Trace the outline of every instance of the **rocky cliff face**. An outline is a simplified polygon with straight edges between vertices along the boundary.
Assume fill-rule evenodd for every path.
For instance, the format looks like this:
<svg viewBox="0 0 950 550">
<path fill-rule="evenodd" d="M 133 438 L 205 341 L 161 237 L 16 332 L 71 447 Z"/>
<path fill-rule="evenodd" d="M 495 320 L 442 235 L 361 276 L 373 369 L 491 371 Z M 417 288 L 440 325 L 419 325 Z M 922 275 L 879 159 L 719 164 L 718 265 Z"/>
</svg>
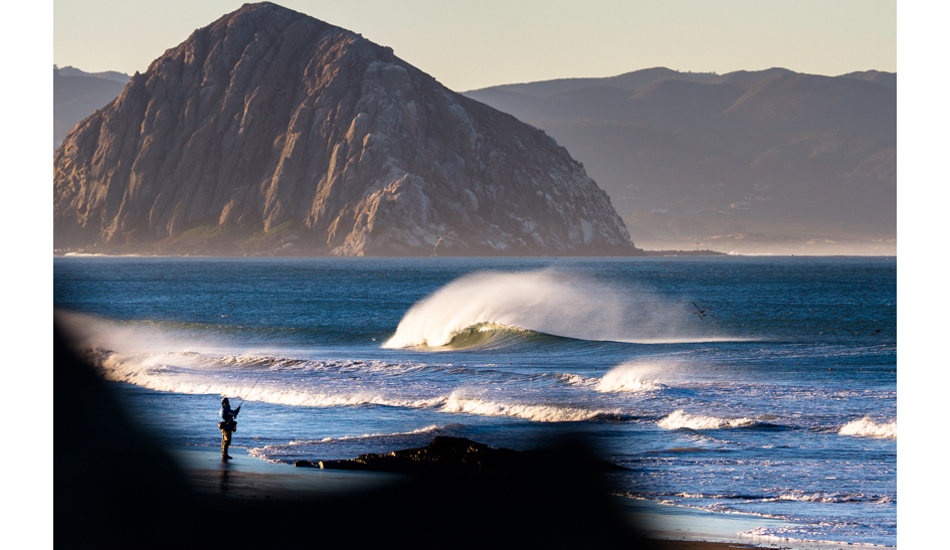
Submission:
<svg viewBox="0 0 950 550">
<path fill-rule="evenodd" d="M 119 98 L 75 127 L 55 153 L 55 247 L 138 248 L 169 253 L 273 254 L 274 250 L 341 255 L 592 254 L 638 254 L 607 196 L 565 150 L 543 132 L 501 112 L 453 92 L 384 48 L 348 31 L 270 3 L 249 4 L 200 30 L 153 62 L 145 74 L 135 74 Z"/>
</svg>

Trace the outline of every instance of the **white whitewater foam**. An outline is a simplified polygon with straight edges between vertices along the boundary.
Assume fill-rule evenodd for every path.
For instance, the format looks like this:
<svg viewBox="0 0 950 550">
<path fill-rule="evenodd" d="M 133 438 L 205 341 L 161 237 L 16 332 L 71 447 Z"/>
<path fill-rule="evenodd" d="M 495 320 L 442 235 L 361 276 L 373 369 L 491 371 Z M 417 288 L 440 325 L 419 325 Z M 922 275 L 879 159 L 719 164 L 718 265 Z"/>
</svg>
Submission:
<svg viewBox="0 0 950 550">
<path fill-rule="evenodd" d="M 774 546 L 792 543 L 806 543 L 810 546 L 819 547 L 838 547 L 842 546 L 868 548 L 894 548 L 883 544 L 865 543 L 854 540 L 847 540 L 855 537 L 846 532 L 835 539 L 824 539 L 809 537 L 810 533 L 797 527 L 760 527 L 738 533 L 739 537 L 748 538 L 757 543 L 766 543 Z"/>
<path fill-rule="evenodd" d="M 808 493 L 804 491 L 794 491 L 790 493 L 784 493 L 777 497 L 769 499 L 763 499 L 763 502 L 784 501 L 816 502 L 829 503 L 858 502 L 872 500 L 876 502 L 888 501 L 889 497 L 879 497 L 873 498 L 863 494 L 841 493 Z"/>
<path fill-rule="evenodd" d="M 693 320 L 687 307 L 671 302 L 643 289 L 618 289 L 595 280 L 548 270 L 507 273 L 483 272 L 466 275 L 450 283 L 411 307 L 400 322 L 394 335 L 382 346 L 386 348 L 402 348 L 418 346 L 439 347 L 448 345 L 456 335 L 469 328 L 484 324 L 518 328 L 556 336 L 595 341 L 615 341 L 637 343 L 693 342 L 736 339 L 698 334 L 689 322 Z"/>
<path fill-rule="evenodd" d="M 98 362 L 100 370 L 108 380 L 130 383 L 154 390 L 188 394 L 206 394 L 244 397 L 248 401 L 307 407 L 324 407 L 376 405 L 411 408 L 430 408 L 447 413 L 462 413 L 486 416 L 506 416 L 542 422 L 558 422 L 587 420 L 603 415 L 621 415 L 619 410 L 595 410 L 575 407 L 543 404 L 502 402 L 486 399 L 464 397 L 454 392 L 450 395 L 416 396 L 390 395 L 382 388 L 351 389 L 347 387 L 288 387 L 284 382 L 272 382 L 266 378 L 259 378 L 258 371 L 231 373 L 209 370 L 204 364 L 215 361 L 245 365 L 259 363 L 262 358 L 226 356 L 222 358 L 210 358 L 194 353 L 131 355 L 105 351 Z M 281 362 L 274 362 L 266 372 L 276 372 L 283 369 Z M 345 363 L 334 367 L 343 371 L 349 370 Z"/>
<path fill-rule="evenodd" d="M 897 439 L 897 421 L 895 420 L 888 422 L 878 423 L 866 416 L 866 417 L 850 422 L 842 427 L 838 433 L 842 435 L 888 438 Z"/>
<path fill-rule="evenodd" d="M 543 422 L 559 422 L 588 420 L 603 415 L 619 415 L 621 411 L 593 410 L 580 408 L 548 405 L 512 403 L 504 403 L 474 398 L 466 398 L 453 393 L 448 398 L 440 410 L 444 412 L 474 414 L 484 416 L 508 416 Z"/>
<path fill-rule="evenodd" d="M 219 370 L 213 371 L 207 368 L 208 363 L 220 362 L 220 358 L 210 358 L 192 353 L 137 355 L 130 355 L 118 353 L 105 353 L 98 361 L 99 369 L 108 380 L 130 383 L 153 390 L 189 394 L 206 394 L 244 397 L 248 400 L 295 406 L 322 407 L 364 405 L 379 405 L 416 408 L 434 407 L 445 402 L 446 397 L 431 397 L 409 398 L 388 395 L 371 389 L 328 391 L 324 388 L 312 388 L 296 389 L 260 378 L 259 371 L 232 374 Z M 282 368 L 279 362 L 267 371 L 277 371 Z M 345 361 L 340 370 L 349 370 Z M 250 363 L 253 358 L 243 358 Z"/>
<path fill-rule="evenodd" d="M 662 428 L 671 430 L 685 428 L 700 430 L 731 428 L 749 425 L 754 423 L 754 420 L 747 418 L 726 418 L 698 415 L 691 415 L 682 410 L 678 410 L 657 422 L 657 425 Z"/>
</svg>

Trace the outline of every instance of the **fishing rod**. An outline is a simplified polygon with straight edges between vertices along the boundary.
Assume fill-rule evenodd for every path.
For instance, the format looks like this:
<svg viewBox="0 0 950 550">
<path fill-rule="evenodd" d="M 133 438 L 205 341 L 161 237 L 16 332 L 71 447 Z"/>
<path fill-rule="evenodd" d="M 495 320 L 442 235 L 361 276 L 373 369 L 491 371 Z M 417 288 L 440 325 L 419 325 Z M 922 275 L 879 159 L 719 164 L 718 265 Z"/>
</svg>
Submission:
<svg viewBox="0 0 950 550">
<path fill-rule="evenodd" d="M 241 396 L 241 402 L 238 406 L 238 408 L 242 406 L 245 401 L 245 399 L 251 392 L 257 384 L 267 371 L 268 370 L 264 370 L 258 377 L 255 382 L 251 387 L 245 394 L 242 398 Z"/>
</svg>

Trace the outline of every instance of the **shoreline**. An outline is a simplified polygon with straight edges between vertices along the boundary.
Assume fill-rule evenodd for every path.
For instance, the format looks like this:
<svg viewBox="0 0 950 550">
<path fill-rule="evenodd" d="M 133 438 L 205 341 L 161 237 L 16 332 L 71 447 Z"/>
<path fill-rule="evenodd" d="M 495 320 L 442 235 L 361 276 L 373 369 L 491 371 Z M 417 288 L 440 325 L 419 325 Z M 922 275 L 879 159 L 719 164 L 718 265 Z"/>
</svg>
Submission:
<svg viewBox="0 0 950 550">
<path fill-rule="evenodd" d="M 206 518 L 211 511 L 231 517 L 249 542 L 273 544 L 276 537 L 290 545 L 309 540 L 309 533 L 298 528 L 303 517 L 322 523 L 323 540 L 375 544 L 396 541 L 408 543 L 420 534 L 457 542 L 454 533 L 471 532 L 471 547 L 509 536 L 513 546 L 550 547 L 572 543 L 609 547 L 630 537 L 658 550 L 724 550 L 728 548 L 839 549 L 852 545 L 811 543 L 739 536 L 755 527 L 783 522 L 757 516 L 716 513 L 613 495 L 597 488 L 597 475 L 573 461 L 553 469 L 543 467 L 501 477 L 435 477 L 346 470 L 323 470 L 269 462 L 248 455 L 248 446 L 231 446 L 233 461 L 222 463 L 218 445 L 164 444 L 124 417 L 123 406 L 93 369 L 62 345 L 59 331 L 54 332 L 57 410 L 71 414 L 72 424 L 56 424 L 56 539 L 65 547 L 83 547 L 85 542 L 103 545 L 106 539 L 120 545 L 140 540 L 138 526 L 143 513 L 170 528 L 155 535 L 152 547 L 161 548 L 185 538 L 212 545 L 217 532 L 208 529 Z M 103 454 L 124 458 L 102 461 Z M 367 524 L 377 525 L 377 530 L 365 530 Z M 76 501 L 87 503 L 77 510 Z"/>
<path fill-rule="evenodd" d="M 408 478 L 403 474 L 347 470 L 325 470 L 268 462 L 249 455 L 246 447 L 232 446 L 229 451 L 234 458 L 226 462 L 220 461 L 220 452 L 217 446 L 180 446 L 168 448 L 168 452 L 180 467 L 194 490 L 200 493 L 238 499 L 267 500 L 293 500 L 311 497 L 329 497 L 347 495 L 390 487 Z M 740 548 L 753 549 L 768 548 L 788 550 L 832 550 L 854 545 L 783 540 L 759 540 L 754 537 L 740 537 L 739 533 L 766 525 L 789 525 L 786 521 L 743 514 L 726 514 L 665 504 L 655 501 L 618 496 L 611 496 L 623 515 L 640 526 L 660 550 L 720 550 Z"/>
</svg>

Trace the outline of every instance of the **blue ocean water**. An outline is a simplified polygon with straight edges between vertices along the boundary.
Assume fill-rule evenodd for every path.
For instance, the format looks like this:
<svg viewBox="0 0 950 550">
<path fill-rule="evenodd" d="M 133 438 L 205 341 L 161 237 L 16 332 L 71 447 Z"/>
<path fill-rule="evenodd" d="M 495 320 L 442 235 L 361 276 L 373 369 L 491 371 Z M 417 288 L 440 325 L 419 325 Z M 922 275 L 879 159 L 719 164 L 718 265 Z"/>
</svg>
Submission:
<svg viewBox="0 0 950 550">
<path fill-rule="evenodd" d="M 263 460 L 285 462 L 339 458 L 425 445 L 437 434 L 459 435 L 495 446 L 526 450 L 560 430 L 582 431 L 595 441 L 607 459 L 632 470 L 614 475 L 618 494 L 714 511 L 747 513 L 790 520 L 795 526 L 759 528 L 746 536 L 896 546 L 896 452 L 897 440 L 896 259 L 878 257 L 770 257 L 588 258 L 260 259 L 61 257 L 54 260 L 54 304 L 61 319 L 142 421 L 170 445 L 218 445 L 217 412 L 221 395 L 246 401 L 233 442 Z"/>
</svg>

